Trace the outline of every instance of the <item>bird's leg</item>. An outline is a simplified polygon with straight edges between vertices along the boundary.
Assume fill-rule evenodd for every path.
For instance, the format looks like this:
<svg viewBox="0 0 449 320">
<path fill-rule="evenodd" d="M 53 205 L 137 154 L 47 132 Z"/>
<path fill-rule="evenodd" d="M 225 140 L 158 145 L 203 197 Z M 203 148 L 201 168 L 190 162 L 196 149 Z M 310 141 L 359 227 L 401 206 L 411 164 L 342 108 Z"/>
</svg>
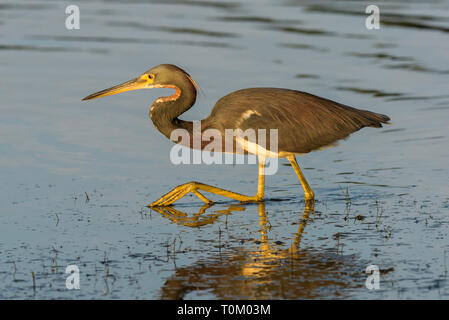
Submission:
<svg viewBox="0 0 449 320">
<path fill-rule="evenodd" d="M 259 201 L 263 201 L 264 197 L 264 182 L 265 162 L 264 158 L 259 157 L 258 193 L 255 196 L 251 197 L 216 187 L 197 182 L 191 182 L 178 186 L 171 191 L 149 205 L 149 207 L 166 206 L 170 205 L 185 196 L 190 191 L 207 204 L 211 204 L 214 203 L 198 191 L 201 191 L 209 192 L 243 202 Z"/>
<path fill-rule="evenodd" d="M 314 194 L 306 179 L 302 173 L 302 172 L 298 164 L 294 155 L 288 155 L 287 158 L 290 162 L 298 177 L 301 183 L 305 193 L 305 200 L 308 201 L 313 201 L 314 199 Z"/>
<path fill-rule="evenodd" d="M 258 179 L 258 189 L 257 193 L 255 197 L 255 201 L 263 201 L 264 199 L 264 192 L 265 172 L 265 163 L 266 159 L 262 157 L 258 157 L 259 162 Z"/>
</svg>

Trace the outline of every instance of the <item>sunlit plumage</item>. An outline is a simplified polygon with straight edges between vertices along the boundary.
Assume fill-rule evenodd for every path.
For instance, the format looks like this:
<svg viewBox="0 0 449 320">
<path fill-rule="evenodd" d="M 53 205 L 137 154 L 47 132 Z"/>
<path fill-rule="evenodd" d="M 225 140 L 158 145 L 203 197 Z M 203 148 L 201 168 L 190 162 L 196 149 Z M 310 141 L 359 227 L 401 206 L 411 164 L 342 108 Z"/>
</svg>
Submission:
<svg viewBox="0 0 449 320">
<path fill-rule="evenodd" d="M 252 197 L 200 183 L 192 182 L 181 185 L 154 202 L 150 206 L 168 206 L 191 191 L 206 203 L 212 203 L 200 191 L 210 192 L 244 202 L 251 201 L 262 201 L 264 197 L 264 178 L 265 160 L 266 156 L 286 157 L 297 174 L 304 189 L 306 200 L 314 200 L 314 194 L 302 173 L 295 159 L 295 154 L 303 154 L 332 145 L 364 127 L 381 127 L 390 120 L 388 116 L 354 108 L 307 93 L 293 90 L 276 88 L 250 88 L 233 92 L 218 100 L 209 116 L 201 121 L 201 132 L 211 129 L 218 130 L 225 137 L 225 129 L 253 129 L 278 130 L 278 143 L 275 152 L 262 154 L 245 146 L 246 151 L 257 154 L 259 158 L 259 178 L 257 194 Z M 191 108 L 196 100 L 198 86 L 189 74 L 174 65 L 164 64 L 149 70 L 140 76 L 123 84 L 92 94 L 82 100 L 88 100 L 131 90 L 155 88 L 170 88 L 175 90 L 174 95 L 158 98 L 150 107 L 150 116 L 156 128 L 169 139 L 174 129 L 186 129 L 193 138 L 193 122 L 182 120 L 178 117 Z M 205 147 L 208 141 L 201 143 L 201 148 Z M 271 152 L 270 145 L 266 144 L 266 149 Z"/>
</svg>

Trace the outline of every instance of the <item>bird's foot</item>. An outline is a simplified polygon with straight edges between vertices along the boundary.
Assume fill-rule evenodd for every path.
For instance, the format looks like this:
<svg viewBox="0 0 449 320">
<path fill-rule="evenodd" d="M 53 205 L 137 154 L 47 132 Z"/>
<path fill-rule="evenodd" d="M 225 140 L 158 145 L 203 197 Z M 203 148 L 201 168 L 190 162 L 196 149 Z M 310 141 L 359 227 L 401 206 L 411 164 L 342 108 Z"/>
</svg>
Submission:
<svg viewBox="0 0 449 320">
<path fill-rule="evenodd" d="M 164 195 L 157 200 L 147 206 L 149 207 L 168 206 L 185 196 L 187 193 L 191 192 L 207 204 L 211 206 L 214 202 L 207 198 L 198 191 L 199 187 L 198 188 L 199 183 L 195 182 L 190 182 L 178 186 L 168 193 Z"/>
<path fill-rule="evenodd" d="M 213 201 L 212 201 L 199 192 L 199 190 L 215 194 L 226 197 L 243 202 L 258 202 L 263 201 L 263 196 L 258 195 L 251 197 L 243 195 L 230 191 L 216 187 L 196 182 L 190 182 L 185 184 L 178 186 L 171 191 L 149 205 L 147 207 L 168 206 L 185 196 L 187 193 L 191 192 L 207 204 L 213 204 Z"/>
</svg>

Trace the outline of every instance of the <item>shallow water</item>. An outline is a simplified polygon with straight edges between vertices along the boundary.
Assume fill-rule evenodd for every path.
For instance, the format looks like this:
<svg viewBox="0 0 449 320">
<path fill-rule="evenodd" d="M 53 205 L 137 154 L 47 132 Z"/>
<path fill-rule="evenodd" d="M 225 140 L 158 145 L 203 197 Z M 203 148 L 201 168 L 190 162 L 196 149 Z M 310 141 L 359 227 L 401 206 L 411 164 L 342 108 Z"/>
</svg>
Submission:
<svg viewBox="0 0 449 320">
<path fill-rule="evenodd" d="M 65 3 L 57 1 L 14 1 L 0 3 L 0 202 L 0 299 L 106 298 L 155 299 L 159 298 L 210 299 L 270 298 L 449 299 L 448 265 L 449 255 L 449 190 L 448 183 L 449 133 L 449 95 L 447 90 L 449 73 L 449 1 L 381 3 L 381 30 L 366 30 L 363 2 L 246 1 L 242 2 L 166 1 L 134 1 L 126 2 L 80 1 L 81 30 L 68 31 L 65 27 Z M 85 95 L 124 81 L 160 63 L 172 63 L 186 68 L 206 93 L 184 117 L 189 120 L 206 118 L 218 97 L 244 87 L 269 86 L 299 89 L 353 106 L 389 115 L 393 124 L 382 129 L 363 129 L 335 148 L 312 153 L 298 159 L 318 199 L 313 210 L 304 206 L 302 189 L 293 171 L 284 160 L 277 174 L 266 178 L 266 205 L 240 204 L 215 197 L 222 201 L 207 209 L 195 197 L 186 197 L 171 209 L 149 210 L 144 206 L 180 183 L 196 180 L 252 195 L 256 190 L 256 165 L 172 165 L 168 157 L 172 144 L 153 127 L 147 112 L 154 99 L 167 93 L 162 89 L 127 93 L 90 102 L 80 102 Z M 372 264 L 380 266 L 380 290 L 367 290 L 365 268 Z M 67 290 L 65 268 L 72 264 L 79 266 L 81 290 Z"/>
</svg>

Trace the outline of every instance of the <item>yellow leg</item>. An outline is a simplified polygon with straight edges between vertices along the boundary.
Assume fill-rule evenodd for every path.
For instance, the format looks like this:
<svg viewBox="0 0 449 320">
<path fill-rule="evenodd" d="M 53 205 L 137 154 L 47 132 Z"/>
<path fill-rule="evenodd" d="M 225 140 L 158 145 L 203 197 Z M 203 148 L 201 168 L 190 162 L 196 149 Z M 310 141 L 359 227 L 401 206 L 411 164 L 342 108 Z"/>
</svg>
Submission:
<svg viewBox="0 0 449 320">
<path fill-rule="evenodd" d="M 256 196 L 254 197 L 256 201 L 263 201 L 264 199 L 265 170 L 265 158 L 259 157 L 259 161 L 258 180 L 258 190 Z"/>
<path fill-rule="evenodd" d="M 149 205 L 149 207 L 163 206 L 167 206 L 182 198 L 189 192 L 191 192 L 197 196 L 207 204 L 212 204 L 213 202 L 200 193 L 199 190 L 212 193 L 243 202 L 259 201 L 263 201 L 264 197 L 264 179 L 265 159 L 260 157 L 259 158 L 259 168 L 258 187 L 258 191 L 255 196 L 251 197 L 216 187 L 197 182 L 191 182 L 178 186 L 171 191 Z"/>
<path fill-rule="evenodd" d="M 302 173 L 294 155 L 288 155 L 287 158 L 290 162 L 298 177 L 301 183 L 305 193 L 305 200 L 307 201 L 314 200 L 314 194 L 306 179 Z"/>
</svg>

